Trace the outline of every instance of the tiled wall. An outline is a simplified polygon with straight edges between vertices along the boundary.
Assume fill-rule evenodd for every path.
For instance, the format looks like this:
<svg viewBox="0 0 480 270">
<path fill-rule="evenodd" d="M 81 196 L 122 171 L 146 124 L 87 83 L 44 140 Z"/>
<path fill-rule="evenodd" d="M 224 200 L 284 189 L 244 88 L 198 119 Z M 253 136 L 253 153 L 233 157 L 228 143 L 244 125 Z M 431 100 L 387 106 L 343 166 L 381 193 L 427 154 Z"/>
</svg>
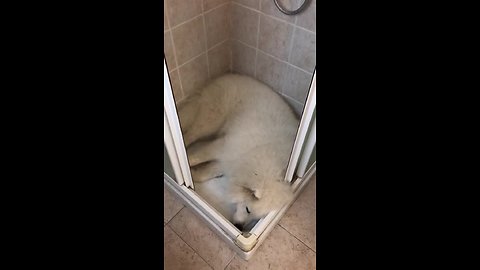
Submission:
<svg viewBox="0 0 480 270">
<path fill-rule="evenodd" d="M 275 90 L 283 95 L 300 115 L 303 108 L 315 66 L 316 52 L 316 0 L 312 0 L 307 9 L 299 15 L 287 16 L 279 11 L 272 0 L 232 0 L 232 70 L 236 72 L 250 75 L 269 85 Z M 302 4 L 304 0 L 279 0 L 285 8 L 295 9 Z"/>
<path fill-rule="evenodd" d="M 164 51 L 176 102 L 180 101 L 193 90 L 205 84 L 208 80 L 231 70 L 231 52 L 229 39 L 231 34 L 229 19 L 231 0 L 164 0 Z"/>
<path fill-rule="evenodd" d="M 303 107 L 315 66 L 316 48 L 316 0 L 312 0 L 308 9 L 299 15 L 288 16 L 278 11 L 272 0 L 165 0 L 165 22 L 165 51 L 175 95 L 177 101 L 209 79 L 229 71 L 249 75 L 269 85 L 284 96 L 300 115 Z M 278 0 L 287 8 L 295 10 L 304 0 Z"/>
</svg>

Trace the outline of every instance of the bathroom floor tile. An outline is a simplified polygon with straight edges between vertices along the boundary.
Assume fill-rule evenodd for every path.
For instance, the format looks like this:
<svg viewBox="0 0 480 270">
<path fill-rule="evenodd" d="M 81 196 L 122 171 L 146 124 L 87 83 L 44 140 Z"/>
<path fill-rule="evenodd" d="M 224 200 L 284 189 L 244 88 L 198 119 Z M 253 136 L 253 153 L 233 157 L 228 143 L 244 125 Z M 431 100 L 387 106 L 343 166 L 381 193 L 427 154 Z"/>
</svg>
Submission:
<svg viewBox="0 0 480 270">
<path fill-rule="evenodd" d="M 310 269 L 308 270 L 316 269 L 316 253 L 314 252 L 277 224 L 268 237 L 258 249 L 251 259 L 248 261 L 243 260 L 236 255 L 230 263 L 225 269 L 230 270 L 261 269 Z"/>
<path fill-rule="evenodd" d="M 229 248 L 229 246 L 212 231 L 208 227 L 208 225 L 197 217 L 189 208 L 185 207 L 170 221 L 169 226 L 214 269 L 224 269 L 225 267 L 230 261 L 234 255 L 234 251 Z"/>
<path fill-rule="evenodd" d="M 299 197 L 282 218 L 278 224 L 313 250 L 316 251 L 316 214 L 315 197 L 316 199 L 315 185 L 316 179 L 312 178 L 310 182 Z"/>
<path fill-rule="evenodd" d="M 210 270 L 212 269 L 200 256 L 179 237 L 175 233 L 168 225 L 164 229 L 164 269 L 173 270 L 187 269 Z"/>
<path fill-rule="evenodd" d="M 165 224 L 169 222 L 184 206 L 181 202 L 180 199 L 176 198 L 168 189 L 164 187 L 164 222 Z"/>
</svg>

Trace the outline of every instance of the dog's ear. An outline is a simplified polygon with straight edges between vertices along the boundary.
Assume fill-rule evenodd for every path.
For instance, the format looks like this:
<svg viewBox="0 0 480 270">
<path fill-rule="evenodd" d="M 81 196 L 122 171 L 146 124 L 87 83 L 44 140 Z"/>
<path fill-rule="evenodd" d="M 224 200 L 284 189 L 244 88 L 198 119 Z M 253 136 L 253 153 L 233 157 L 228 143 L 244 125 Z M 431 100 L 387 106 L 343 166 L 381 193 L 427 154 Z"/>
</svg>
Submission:
<svg viewBox="0 0 480 270">
<path fill-rule="evenodd" d="M 263 190 L 262 189 L 257 187 L 255 188 L 248 187 L 244 187 L 244 189 L 256 199 L 258 199 L 262 198 L 263 194 Z"/>
<path fill-rule="evenodd" d="M 263 190 L 259 188 L 257 189 L 252 190 L 252 193 L 255 198 L 260 199 L 263 195 Z"/>
</svg>

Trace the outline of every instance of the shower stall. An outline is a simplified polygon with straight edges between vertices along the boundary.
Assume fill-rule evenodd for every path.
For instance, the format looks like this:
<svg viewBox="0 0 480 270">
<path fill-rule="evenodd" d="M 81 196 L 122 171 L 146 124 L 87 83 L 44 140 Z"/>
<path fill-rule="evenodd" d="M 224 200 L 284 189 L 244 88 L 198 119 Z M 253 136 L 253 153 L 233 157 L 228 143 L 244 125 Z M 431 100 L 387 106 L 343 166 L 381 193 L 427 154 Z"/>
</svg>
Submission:
<svg viewBox="0 0 480 270">
<path fill-rule="evenodd" d="M 210 80 L 227 73 L 236 73 L 250 76 L 267 85 L 283 97 L 296 113 L 300 121 L 284 180 L 291 184 L 297 197 L 316 169 L 316 158 L 314 149 L 316 145 L 316 82 L 315 62 L 316 56 L 315 0 L 164 0 L 164 151 L 165 155 L 164 168 L 164 186 L 177 195 L 243 258 L 248 260 L 273 228 L 294 200 L 277 211 L 271 212 L 263 218 L 248 232 L 241 232 L 197 194 L 192 179 L 176 105 L 196 89 L 203 86 Z"/>
</svg>

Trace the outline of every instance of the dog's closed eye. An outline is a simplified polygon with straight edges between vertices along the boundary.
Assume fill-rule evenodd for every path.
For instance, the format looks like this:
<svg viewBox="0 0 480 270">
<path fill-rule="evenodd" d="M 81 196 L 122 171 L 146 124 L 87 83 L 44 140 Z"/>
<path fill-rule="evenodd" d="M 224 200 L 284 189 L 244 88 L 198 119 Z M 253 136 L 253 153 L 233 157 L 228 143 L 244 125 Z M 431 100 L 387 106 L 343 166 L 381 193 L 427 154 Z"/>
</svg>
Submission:
<svg viewBox="0 0 480 270">
<path fill-rule="evenodd" d="M 246 206 L 246 210 L 249 215 L 250 213 L 248 206 L 247 208 Z"/>
</svg>

